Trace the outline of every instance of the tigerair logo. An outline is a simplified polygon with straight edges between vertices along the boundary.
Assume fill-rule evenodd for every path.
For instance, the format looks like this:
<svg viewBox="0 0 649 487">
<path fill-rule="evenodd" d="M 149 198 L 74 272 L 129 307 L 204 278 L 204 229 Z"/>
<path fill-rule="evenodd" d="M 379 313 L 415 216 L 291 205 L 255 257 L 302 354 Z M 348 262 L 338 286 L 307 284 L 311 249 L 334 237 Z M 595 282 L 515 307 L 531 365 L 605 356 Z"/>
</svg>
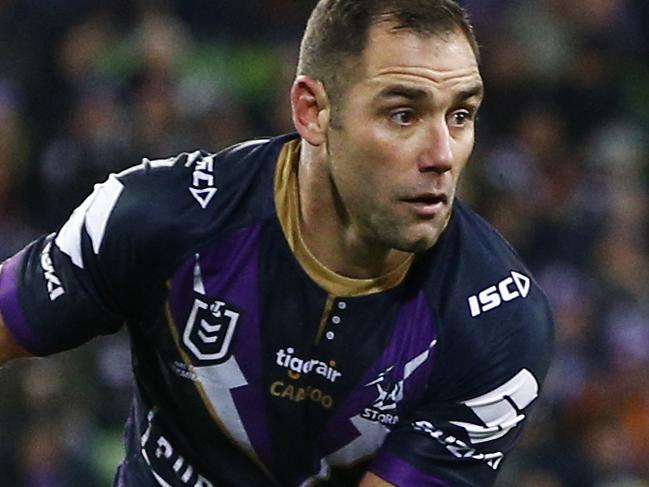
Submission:
<svg viewBox="0 0 649 487">
<path fill-rule="evenodd" d="M 498 283 L 487 288 L 475 295 L 468 297 L 468 303 L 470 311 L 472 317 L 476 317 L 483 313 L 494 309 L 509 301 L 519 298 L 526 298 L 530 290 L 530 278 L 515 271 L 511 271 L 510 275 Z"/>
<path fill-rule="evenodd" d="M 294 349 L 290 347 L 285 349 L 280 349 L 276 354 L 276 365 L 288 370 L 288 377 L 295 382 L 304 376 L 314 375 L 321 376 L 332 384 L 343 375 L 335 367 L 336 363 L 332 360 L 327 363 L 317 359 L 304 359 L 297 356 Z M 284 381 L 276 381 L 271 384 L 270 391 L 272 396 L 298 403 L 307 401 L 319 404 L 326 409 L 330 409 L 334 403 L 333 397 L 325 391 L 311 385 L 304 386 Z"/>
<path fill-rule="evenodd" d="M 288 374 L 291 379 L 297 380 L 303 375 L 315 374 L 323 377 L 333 383 L 342 375 L 335 367 L 335 362 L 333 361 L 326 363 L 316 359 L 311 359 L 305 360 L 295 355 L 295 350 L 290 347 L 286 349 L 280 349 L 276 354 L 276 364 L 288 370 Z"/>
</svg>

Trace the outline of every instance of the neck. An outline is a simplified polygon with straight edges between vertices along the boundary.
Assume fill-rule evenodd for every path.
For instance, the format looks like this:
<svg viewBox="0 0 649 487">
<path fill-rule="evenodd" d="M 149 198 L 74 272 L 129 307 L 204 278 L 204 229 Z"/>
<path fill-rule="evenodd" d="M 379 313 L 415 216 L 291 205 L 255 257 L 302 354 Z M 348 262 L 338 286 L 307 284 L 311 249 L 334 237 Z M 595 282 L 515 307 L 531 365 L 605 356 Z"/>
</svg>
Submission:
<svg viewBox="0 0 649 487">
<path fill-rule="evenodd" d="M 325 149 L 321 147 L 314 147 L 303 141 L 301 149 L 298 176 L 298 190 L 300 206 L 300 218 L 299 225 L 302 239 L 309 250 L 318 261 L 333 272 L 346 277 L 360 279 L 369 279 L 382 276 L 394 270 L 410 258 L 411 254 L 384 246 L 364 234 L 361 228 L 350 217 L 340 199 L 325 163 L 326 159 Z"/>
</svg>

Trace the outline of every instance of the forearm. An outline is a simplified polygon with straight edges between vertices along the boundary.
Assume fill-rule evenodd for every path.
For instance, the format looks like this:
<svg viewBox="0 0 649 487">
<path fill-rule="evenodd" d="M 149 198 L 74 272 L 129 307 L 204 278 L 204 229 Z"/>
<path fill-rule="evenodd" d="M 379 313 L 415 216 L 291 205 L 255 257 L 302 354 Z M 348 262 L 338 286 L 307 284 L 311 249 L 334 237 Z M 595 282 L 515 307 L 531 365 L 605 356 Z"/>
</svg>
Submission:
<svg viewBox="0 0 649 487">
<path fill-rule="evenodd" d="M 29 356 L 30 354 L 17 343 L 6 326 L 1 312 L 0 313 L 0 366 L 12 359 L 16 358 Z M 0 272 L 2 270 L 0 264 Z"/>
<path fill-rule="evenodd" d="M 394 485 L 385 481 L 369 471 L 363 478 L 360 483 L 358 487 L 395 487 Z"/>
<path fill-rule="evenodd" d="M 0 316 L 0 366 L 12 359 L 16 358 L 29 356 L 30 354 L 16 343 L 9 331 L 5 326 L 1 314 Z"/>
</svg>

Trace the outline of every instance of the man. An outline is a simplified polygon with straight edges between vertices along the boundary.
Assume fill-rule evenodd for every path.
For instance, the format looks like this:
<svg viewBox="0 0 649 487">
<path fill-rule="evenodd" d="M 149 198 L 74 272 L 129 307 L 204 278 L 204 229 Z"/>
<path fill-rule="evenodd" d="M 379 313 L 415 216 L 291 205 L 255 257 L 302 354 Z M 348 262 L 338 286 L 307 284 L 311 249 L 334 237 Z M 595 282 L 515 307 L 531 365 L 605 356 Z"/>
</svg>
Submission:
<svg viewBox="0 0 649 487">
<path fill-rule="evenodd" d="M 197 152 L 166 160 L 149 161 L 109 178 L 78 208 L 58 233 L 40 239 L 4 264 L 0 278 L 1 360 L 29 354 L 46 355 L 78 345 L 98 334 L 113 332 L 126 323 L 132 342 L 137 393 L 126 434 L 127 454 L 115 480 L 117 486 L 390 486 L 491 486 L 505 456 L 518 436 L 547 370 L 553 325 L 544 296 L 510 247 L 495 231 L 455 197 L 458 178 L 473 149 L 475 120 L 483 91 L 472 30 L 463 11 L 451 0 L 320 0 L 307 26 L 291 98 L 296 134 L 242 143 L 215 155 Z"/>
</svg>

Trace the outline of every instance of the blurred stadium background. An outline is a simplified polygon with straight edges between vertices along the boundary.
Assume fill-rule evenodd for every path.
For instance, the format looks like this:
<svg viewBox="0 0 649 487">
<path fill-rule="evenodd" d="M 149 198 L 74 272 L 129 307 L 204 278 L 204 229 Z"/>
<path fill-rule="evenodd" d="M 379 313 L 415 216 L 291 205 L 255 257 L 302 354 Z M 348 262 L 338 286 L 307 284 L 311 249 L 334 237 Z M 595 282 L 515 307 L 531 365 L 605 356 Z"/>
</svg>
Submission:
<svg viewBox="0 0 649 487">
<path fill-rule="evenodd" d="M 498 487 L 649 487 L 649 255 L 647 222 L 649 169 L 649 1 L 640 0 L 467 0 L 483 50 L 483 72 L 487 89 L 475 154 L 462 186 L 464 197 L 503 232 L 529 263 L 552 301 L 558 324 L 556 354 L 543 397 L 517 451 L 505 465 Z M 40 233 L 55 230 L 92 187 L 109 173 L 140 162 L 141 157 L 160 158 L 198 147 L 213 151 L 248 137 L 277 134 L 291 129 L 287 94 L 294 71 L 296 45 L 313 2 L 302 0 L 168 0 L 0 0 L 0 259 L 4 259 Z M 0 373 L 0 485 L 8 487 L 81 487 L 109 485 L 122 452 L 121 433 L 130 400 L 131 378 L 127 337 L 120 333 L 48 360 L 30 360 L 9 364 Z"/>
</svg>

